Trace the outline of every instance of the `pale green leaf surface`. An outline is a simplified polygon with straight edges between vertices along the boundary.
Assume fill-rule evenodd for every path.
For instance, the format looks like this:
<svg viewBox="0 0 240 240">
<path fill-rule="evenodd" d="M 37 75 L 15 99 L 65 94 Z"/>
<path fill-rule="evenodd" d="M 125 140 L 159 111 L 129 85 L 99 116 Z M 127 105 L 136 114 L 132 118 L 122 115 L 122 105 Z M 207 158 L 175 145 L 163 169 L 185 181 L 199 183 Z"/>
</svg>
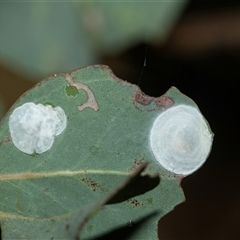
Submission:
<svg viewBox="0 0 240 240">
<path fill-rule="evenodd" d="M 13 67 L 21 73 L 37 79 L 55 72 L 63 71 L 94 63 L 97 57 L 97 53 L 93 53 L 93 50 L 79 25 L 73 3 L 69 2 L 56 2 L 52 1 L 46 2 L 41 1 L 34 2 L 28 1 L 12 2 L 0 2 L 0 55 L 1 61 Z"/>
<path fill-rule="evenodd" d="M 68 239 L 70 238 L 74 239 L 80 237 L 82 228 L 84 224 L 88 221 L 90 217 L 98 211 L 103 205 L 110 204 L 114 204 L 122 202 L 151 190 L 156 187 L 160 183 L 160 179 L 159 175 L 150 176 L 148 175 L 140 175 L 147 167 L 147 163 L 142 163 L 144 164 L 139 165 L 129 177 L 106 196 L 98 201 L 87 206 L 73 214 L 69 218 L 65 224 L 65 226 L 68 226 L 64 234 Z M 112 238 L 116 238 L 117 237 L 113 233 Z"/>
<path fill-rule="evenodd" d="M 76 2 L 79 12 L 80 22 L 83 28 L 87 30 L 88 37 L 100 51 L 112 52 L 116 52 L 133 44 L 140 42 L 150 42 L 157 38 L 158 44 L 166 41 L 174 25 L 182 13 L 188 1 L 137 1 L 115 1 L 99 2 L 95 1 L 90 3 L 88 2 Z"/>
<path fill-rule="evenodd" d="M 141 104 L 141 99 L 148 96 L 141 94 L 138 87 L 115 77 L 109 68 L 105 66 L 96 65 L 83 68 L 70 73 L 53 76 L 43 81 L 22 96 L 10 110 L 1 123 L 0 134 L 0 151 L 1 155 L 0 182 L 0 218 L 4 238 L 27 238 L 31 239 L 57 237 L 54 232 L 58 225 L 67 219 L 71 214 L 100 199 L 121 183 L 133 170 L 133 166 L 138 166 L 141 162 L 146 161 L 150 163 L 146 171 L 148 174 L 160 173 L 161 183 L 154 189 L 142 195 L 137 196 L 121 203 L 107 205 L 87 222 L 83 229 L 82 235 L 83 239 L 90 239 L 97 236 L 103 235 L 120 228 L 127 228 L 131 233 L 124 239 L 157 239 L 157 221 L 185 199 L 183 193 L 179 186 L 180 182 L 174 175 L 165 170 L 157 163 L 149 146 L 149 135 L 154 119 L 166 108 L 152 98 L 148 105 Z M 68 118 L 67 127 L 61 135 L 57 136 L 51 149 L 43 154 L 28 155 L 18 150 L 11 141 L 8 124 L 9 116 L 14 109 L 26 102 L 49 104 L 63 108 Z M 175 88 L 171 88 L 165 95 L 168 99 L 173 99 L 173 104 L 185 103 L 196 106 L 192 100 L 183 95 Z M 74 88 L 69 88 L 69 83 L 66 79 L 72 78 L 75 84 L 82 84 L 83 89 L 78 90 L 77 96 Z M 77 107 L 85 103 L 90 95 L 89 90 L 95 98 L 88 107 L 80 111 Z M 141 228 L 128 227 L 129 220 L 131 221 Z M 99 109 L 95 112 L 96 103 Z"/>
<path fill-rule="evenodd" d="M 0 57 L 1 61 L 13 67 L 21 73 L 38 79 L 54 72 L 66 71 L 72 69 L 97 62 L 99 58 L 99 53 L 113 52 L 120 51 L 136 43 L 153 41 L 156 37 L 159 44 L 165 41 L 188 1 L 142 1 L 123 1 L 119 2 L 103 1 L 80 1 L 76 2 L 58 1 L 34 1 L 20 2 L 6 1 L 0 3 Z"/>
<path fill-rule="evenodd" d="M 81 231 L 83 224 L 105 204 L 119 203 L 136 195 L 143 194 L 148 191 L 151 190 L 159 184 L 160 179 L 158 175 L 152 176 L 146 175 L 142 176 L 141 174 L 148 164 L 144 163 L 137 167 L 134 171 L 123 183 L 116 188 L 101 199 L 82 207 L 80 210 L 65 215 L 59 216 L 55 218 L 45 219 L 23 218 L 14 218 L 14 216 L 5 216 L 6 218 L 2 226 L 4 228 L 4 232 L 3 236 L 8 239 L 28 238 L 31 237 L 36 238 L 40 238 L 38 234 L 36 234 L 36 226 L 43 231 L 40 236 L 44 236 L 45 239 L 75 239 L 80 237 Z M 111 238 L 115 238 L 117 233 L 113 232 L 114 233 L 108 233 Z M 136 184 L 140 183 L 144 187 L 140 189 Z M 122 232 L 127 229 L 126 227 L 120 231 Z M 125 234 L 129 234 L 128 230 Z M 123 192 L 125 198 L 123 198 Z M 136 192 L 136 187 L 138 189 Z M 134 225 L 136 226 L 136 221 Z M 148 216 L 144 217 L 147 218 Z"/>
</svg>

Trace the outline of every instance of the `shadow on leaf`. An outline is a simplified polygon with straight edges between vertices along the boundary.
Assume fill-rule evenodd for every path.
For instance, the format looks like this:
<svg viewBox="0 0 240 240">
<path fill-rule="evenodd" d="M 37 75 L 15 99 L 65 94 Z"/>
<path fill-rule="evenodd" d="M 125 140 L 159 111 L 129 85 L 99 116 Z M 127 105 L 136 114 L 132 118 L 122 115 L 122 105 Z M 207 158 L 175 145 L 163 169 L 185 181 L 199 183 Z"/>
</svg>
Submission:
<svg viewBox="0 0 240 240">
<path fill-rule="evenodd" d="M 128 222 L 126 222 L 126 225 L 121 226 L 111 231 L 96 237 L 90 238 L 93 240 L 110 240 L 114 239 L 115 240 L 119 240 L 128 239 L 133 236 L 136 231 L 139 231 L 139 228 L 143 228 L 145 223 L 150 220 L 158 214 L 160 213 L 158 211 L 154 211 L 156 212 L 151 213 L 144 217 L 143 217 L 137 221 L 134 221 L 128 220 Z"/>
</svg>

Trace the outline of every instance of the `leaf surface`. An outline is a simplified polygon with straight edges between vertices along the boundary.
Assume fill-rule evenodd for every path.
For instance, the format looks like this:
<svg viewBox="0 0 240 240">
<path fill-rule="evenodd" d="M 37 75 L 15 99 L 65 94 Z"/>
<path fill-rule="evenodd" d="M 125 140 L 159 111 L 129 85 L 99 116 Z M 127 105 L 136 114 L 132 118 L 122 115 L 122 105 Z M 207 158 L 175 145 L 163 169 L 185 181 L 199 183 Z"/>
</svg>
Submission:
<svg viewBox="0 0 240 240">
<path fill-rule="evenodd" d="M 193 101 L 181 93 L 175 88 L 171 88 L 164 96 L 157 98 L 147 96 L 136 86 L 117 78 L 107 66 L 93 65 L 76 70 L 72 72 L 49 77 L 38 84 L 32 89 L 20 97 L 1 122 L 0 133 L 0 151 L 1 155 L 0 184 L 0 217 L 3 239 L 16 238 L 41 239 L 59 238 L 68 232 L 68 226 L 59 231 L 59 226 L 64 223 L 76 213 L 104 198 L 114 189 L 118 186 L 136 169 L 144 162 L 150 162 L 145 172 L 146 176 L 132 183 L 136 191 L 132 195 L 120 194 L 118 200 L 106 205 L 85 224 L 81 234 L 82 239 L 97 239 L 121 232 L 125 239 L 157 239 L 157 221 L 185 199 L 182 190 L 179 186 L 181 180 L 162 168 L 155 159 L 149 144 L 149 135 L 154 119 L 163 111 L 176 104 L 183 103 L 195 105 Z M 31 102 L 59 106 L 65 111 L 67 118 L 67 126 L 63 133 L 56 137 L 51 149 L 44 153 L 31 155 L 23 153 L 14 146 L 11 140 L 8 123 L 10 115 L 14 109 L 27 102 Z M 142 179 L 148 180 L 147 174 L 151 175 L 160 173 L 161 183 L 155 188 L 148 187 L 152 184 L 143 184 Z"/>
</svg>

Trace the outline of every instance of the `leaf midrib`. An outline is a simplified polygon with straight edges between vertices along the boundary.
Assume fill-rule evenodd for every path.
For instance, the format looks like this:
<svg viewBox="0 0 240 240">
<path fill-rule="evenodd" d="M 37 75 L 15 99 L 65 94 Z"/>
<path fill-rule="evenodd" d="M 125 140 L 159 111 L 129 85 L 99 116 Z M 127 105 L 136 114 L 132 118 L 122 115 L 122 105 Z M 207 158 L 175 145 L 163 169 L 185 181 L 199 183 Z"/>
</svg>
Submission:
<svg viewBox="0 0 240 240">
<path fill-rule="evenodd" d="M 129 172 L 118 171 L 108 170 L 89 170 L 71 171 L 67 170 L 67 171 L 46 172 L 28 172 L 18 173 L 6 174 L 0 175 L 0 183 L 1 181 L 12 180 L 23 180 L 41 178 L 61 177 L 68 176 L 73 177 L 79 175 L 97 174 L 104 175 L 117 175 L 126 176 L 130 174 Z"/>
</svg>

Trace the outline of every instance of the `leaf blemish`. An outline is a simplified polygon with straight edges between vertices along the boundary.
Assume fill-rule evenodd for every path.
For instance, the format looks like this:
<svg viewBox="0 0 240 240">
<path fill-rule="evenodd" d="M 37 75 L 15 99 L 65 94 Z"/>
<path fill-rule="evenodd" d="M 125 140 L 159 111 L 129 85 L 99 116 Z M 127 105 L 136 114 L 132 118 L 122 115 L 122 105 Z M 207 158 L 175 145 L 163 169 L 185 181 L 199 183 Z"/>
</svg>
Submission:
<svg viewBox="0 0 240 240">
<path fill-rule="evenodd" d="M 77 96 L 79 92 L 77 88 L 74 86 L 66 86 L 65 91 L 68 96 L 76 97 Z"/>
<path fill-rule="evenodd" d="M 174 102 L 173 98 L 163 95 L 159 97 L 153 97 L 149 96 L 143 92 L 138 88 L 137 88 L 132 98 L 133 102 L 133 103 L 138 110 L 143 111 L 163 110 L 170 107 L 174 104 Z"/>
<path fill-rule="evenodd" d="M 88 100 L 84 103 L 83 104 L 78 106 L 78 110 L 81 111 L 88 107 L 92 108 L 94 111 L 98 111 L 99 109 L 99 107 L 94 95 L 91 89 L 85 84 L 78 82 L 74 82 L 71 75 L 70 74 L 66 74 L 65 77 L 68 82 L 69 83 L 71 87 L 75 87 L 78 90 L 82 89 L 86 92 L 88 96 Z"/>
<path fill-rule="evenodd" d="M 133 101 L 136 105 L 136 101 L 137 102 L 143 105 L 148 105 L 152 102 L 153 98 L 154 97 L 151 97 L 142 92 L 140 89 L 138 89 L 133 97 Z"/>
<path fill-rule="evenodd" d="M 89 178 L 82 178 L 81 181 L 84 182 L 87 186 L 88 187 L 94 192 L 98 189 L 102 190 L 103 192 L 103 188 L 102 185 Z"/>
<path fill-rule="evenodd" d="M 142 164 L 145 162 L 144 159 L 135 159 L 134 162 L 133 168 L 132 166 L 129 170 L 129 172 L 134 172 L 140 165 L 141 167 L 141 163 Z"/>
<path fill-rule="evenodd" d="M 172 106 L 174 102 L 173 98 L 169 97 L 165 95 L 162 95 L 162 96 L 155 98 L 154 101 L 158 107 L 167 108 Z"/>
<path fill-rule="evenodd" d="M 132 207 L 139 207 L 144 205 L 137 200 L 138 199 L 130 198 L 132 199 L 128 199 L 127 202 L 128 202 L 132 205 L 134 206 Z"/>
</svg>

